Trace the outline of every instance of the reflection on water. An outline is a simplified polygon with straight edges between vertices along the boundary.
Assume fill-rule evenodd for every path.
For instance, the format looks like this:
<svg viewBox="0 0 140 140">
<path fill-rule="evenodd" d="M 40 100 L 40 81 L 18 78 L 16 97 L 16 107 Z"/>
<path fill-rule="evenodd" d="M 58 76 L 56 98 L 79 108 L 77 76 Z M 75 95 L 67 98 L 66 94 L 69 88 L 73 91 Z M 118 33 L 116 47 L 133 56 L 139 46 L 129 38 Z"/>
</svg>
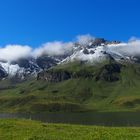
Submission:
<svg viewBox="0 0 140 140">
<path fill-rule="evenodd" d="M 27 119 L 38 120 L 43 122 L 56 123 L 63 123 L 76 124 L 93 125 L 113 126 L 140 126 L 140 112 L 121 112 L 113 113 L 115 112 L 107 113 L 100 113 L 94 112 L 96 113 L 90 112 L 86 113 L 56 113 L 34 114 L 23 114 L 19 113 L 15 114 L 2 113 L 0 114 L 0 118 L 23 118 Z"/>
</svg>

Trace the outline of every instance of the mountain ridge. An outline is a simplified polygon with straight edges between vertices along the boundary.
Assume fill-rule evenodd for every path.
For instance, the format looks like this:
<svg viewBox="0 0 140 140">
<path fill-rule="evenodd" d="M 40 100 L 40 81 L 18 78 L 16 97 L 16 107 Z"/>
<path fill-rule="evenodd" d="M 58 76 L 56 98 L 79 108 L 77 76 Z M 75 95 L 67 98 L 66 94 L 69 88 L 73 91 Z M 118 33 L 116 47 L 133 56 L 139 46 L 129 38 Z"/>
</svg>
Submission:
<svg viewBox="0 0 140 140">
<path fill-rule="evenodd" d="M 113 59 L 117 61 L 127 61 L 131 63 L 139 62 L 139 57 L 131 55 L 127 55 L 122 53 L 119 51 L 118 50 L 119 47 L 125 45 L 125 43 L 121 43 L 120 41 L 108 41 L 102 38 L 94 38 L 96 39 L 91 39 L 81 43 L 79 42 L 73 42 L 72 48 L 70 52 L 68 53 L 60 55 L 53 55 L 43 54 L 40 56 L 35 58 L 33 57 L 21 58 L 17 60 L 8 62 L 9 61 L 1 60 L 0 63 L 0 69 L 2 74 L 0 76 L 1 79 L 9 77 L 13 77 L 17 76 L 18 78 L 25 79 L 31 75 L 32 76 L 37 76 L 37 73 L 44 70 L 56 65 L 67 63 L 75 61 L 80 61 L 90 63 L 96 64 L 94 63 L 100 63 L 101 61 Z"/>
<path fill-rule="evenodd" d="M 54 112 L 58 111 L 67 112 L 95 111 L 139 111 L 140 109 L 140 66 L 139 55 L 125 53 L 125 51 L 121 48 L 126 44 L 119 42 L 115 41 L 113 43 L 98 39 L 98 41 L 92 40 L 84 44 L 80 44 L 74 43 L 73 49 L 70 54 L 64 55 L 50 56 L 45 54 L 40 57 L 36 59 L 33 58 L 23 59 L 11 62 L 12 65 L 17 66 L 17 63 L 22 69 L 15 76 L 8 78 L 9 77 L 2 66 L 0 69 L 0 76 L 6 78 L 1 78 L 0 83 L 0 111 L 15 112 L 28 112 L 32 113 L 39 112 Z M 81 55 L 80 57 L 77 57 L 77 53 Z M 96 45 L 91 44 L 95 41 Z M 21 76 L 24 76 L 22 80 L 21 81 Z M 102 41 L 105 43 L 103 45 Z"/>
</svg>

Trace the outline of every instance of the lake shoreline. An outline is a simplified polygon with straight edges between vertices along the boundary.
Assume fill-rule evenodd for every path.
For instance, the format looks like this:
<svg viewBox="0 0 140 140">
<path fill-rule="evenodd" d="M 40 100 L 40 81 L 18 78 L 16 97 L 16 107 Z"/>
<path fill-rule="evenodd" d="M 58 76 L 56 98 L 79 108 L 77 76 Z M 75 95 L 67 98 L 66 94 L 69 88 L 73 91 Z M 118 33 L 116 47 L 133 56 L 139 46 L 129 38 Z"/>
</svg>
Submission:
<svg viewBox="0 0 140 140">
<path fill-rule="evenodd" d="M 140 112 L 102 112 L 96 112 L 78 113 L 65 113 L 59 112 L 55 113 L 51 112 L 52 113 L 38 113 L 34 114 L 26 113 L 0 113 L 0 119 L 26 119 L 40 121 L 46 123 L 56 123 L 71 124 L 88 125 L 107 126 L 123 127 L 123 126 L 127 127 L 131 126 L 132 127 L 140 127 Z"/>
</svg>

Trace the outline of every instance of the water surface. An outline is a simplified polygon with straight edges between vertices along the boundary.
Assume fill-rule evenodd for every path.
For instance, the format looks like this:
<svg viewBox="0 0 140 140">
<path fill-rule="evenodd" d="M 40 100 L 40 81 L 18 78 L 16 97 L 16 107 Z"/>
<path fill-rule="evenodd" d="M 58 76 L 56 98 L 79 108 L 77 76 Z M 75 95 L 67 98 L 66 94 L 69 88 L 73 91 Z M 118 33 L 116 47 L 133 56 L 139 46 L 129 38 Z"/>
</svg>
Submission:
<svg viewBox="0 0 140 140">
<path fill-rule="evenodd" d="M 47 113 L 43 114 L 43 113 L 34 114 L 30 114 L 26 113 L 27 114 L 21 113 L 12 114 L 6 113 L 2 113 L 0 114 L 0 118 L 22 118 L 34 120 L 38 120 L 43 122 L 54 123 L 62 123 L 75 124 L 90 125 L 94 125 L 111 126 L 140 126 L 140 112 L 110 112 L 105 113 L 90 112 L 86 113 Z"/>
</svg>

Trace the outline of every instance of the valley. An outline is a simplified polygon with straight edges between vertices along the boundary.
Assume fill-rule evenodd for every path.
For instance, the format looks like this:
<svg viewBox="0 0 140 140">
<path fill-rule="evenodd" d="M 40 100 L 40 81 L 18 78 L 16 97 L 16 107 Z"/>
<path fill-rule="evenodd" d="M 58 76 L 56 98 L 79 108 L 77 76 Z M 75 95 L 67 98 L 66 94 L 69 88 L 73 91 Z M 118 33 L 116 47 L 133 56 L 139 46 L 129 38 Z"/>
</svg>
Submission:
<svg viewBox="0 0 140 140">
<path fill-rule="evenodd" d="M 0 112 L 28 112 L 32 113 L 41 112 L 78 112 L 97 111 L 101 112 L 132 111 L 139 111 L 140 107 L 140 96 L 139 92 L 140 82 L 140 64 L 119 63 L 114 61 L 106 61 L 103 63 L 101 63 L 96 66 L 85 64 L 78 62 L 55 66 L 43 72 L 39 73 L 37 78 L 29 79 L 20 83 L 13 84 L 10 80 L 5 80 L 1 81 L 0 92 Z"/>
</svg>

